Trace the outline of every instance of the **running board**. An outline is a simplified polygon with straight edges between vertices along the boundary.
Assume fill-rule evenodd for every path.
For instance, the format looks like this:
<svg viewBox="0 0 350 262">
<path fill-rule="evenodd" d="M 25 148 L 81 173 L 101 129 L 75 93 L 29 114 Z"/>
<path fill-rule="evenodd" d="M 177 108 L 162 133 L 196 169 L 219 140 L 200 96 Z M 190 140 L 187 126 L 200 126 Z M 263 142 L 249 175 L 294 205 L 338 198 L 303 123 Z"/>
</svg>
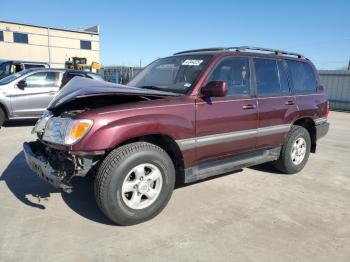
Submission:
<svg viewBox="0 0 350 262">
<path fill-rule="evenodd" d="M 272 149 L 256 151 L 252 153 L 245 154 L 238 156 L 217 160 L 212 161 L 194 166 L 185 170 L 185 183 L 190 183 L 210 177 L 225 173 L 230 172 L 246 167 L 257 165 L 262 163 L 276 160 L 279 158 L 281 147 Z"/>
</svg>

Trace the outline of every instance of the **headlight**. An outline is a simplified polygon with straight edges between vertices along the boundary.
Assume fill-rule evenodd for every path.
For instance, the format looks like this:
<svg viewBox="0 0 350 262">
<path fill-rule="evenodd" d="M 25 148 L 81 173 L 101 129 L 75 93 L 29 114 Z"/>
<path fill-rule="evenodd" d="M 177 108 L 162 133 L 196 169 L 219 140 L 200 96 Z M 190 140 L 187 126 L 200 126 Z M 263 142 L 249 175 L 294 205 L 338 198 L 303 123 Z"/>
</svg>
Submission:
<svg viewBox="0 0 350 262">
<path fill-rule="evenodd" d="M 54 117 L 49 119 L 46 125 L 43 140 L 49 142 L 57 144 L 67 145 L 71 145 L 77 142 L 85 136 L 91 128 L 93 124 L 93 121 L 88 119 L 81 119 L 73 120 L 75 119 L 65 118 Z"/>
<path fill-rule="evenodd" d="M 48 111 L 44 111 L 43 115 L 41 116 L 32 130 L 32 134 L 37 133 L 43 133 L 43 132 L 48 120 L 52 117 L 52 114 Z"/>
</svg>

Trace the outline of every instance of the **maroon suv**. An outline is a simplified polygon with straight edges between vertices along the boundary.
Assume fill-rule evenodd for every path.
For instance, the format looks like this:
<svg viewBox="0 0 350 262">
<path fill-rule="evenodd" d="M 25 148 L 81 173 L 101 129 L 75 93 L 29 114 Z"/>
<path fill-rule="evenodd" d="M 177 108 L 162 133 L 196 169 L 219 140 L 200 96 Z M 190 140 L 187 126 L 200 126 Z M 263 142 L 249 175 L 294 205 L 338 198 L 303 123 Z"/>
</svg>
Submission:
<svg viewBox="0 0 350 262">
<path fill-rule="evenodd" d="M 136 224 L 154 217 L 165 207 L 171 196 L 175 183 L 190 183 L 201 179 L 269 161 L 273 162 L 277 169 L 284 173 L 293 174 L 303 169 L 311 152 L 315 153 L 317 140 L 328 132 L 329 124 L 327 120 L 329 109 L 328 102 L 314 65 L 300 54 L 271 49 L 251 47 L 215 48 L 187 51 L 154 61 L 125 86 L 81 78 L 75 78 L 57 95 L 33 130 L 38 135 L 38 140 L 24 144 L 25 157 L 31 169 L 51 184 L 68 192 L 72 191 L 71 178 L 92 174 L 95 178 L 95 193 L 97 204 L 106 216 L 116 223 L 122 225 Z"/>
</svg>

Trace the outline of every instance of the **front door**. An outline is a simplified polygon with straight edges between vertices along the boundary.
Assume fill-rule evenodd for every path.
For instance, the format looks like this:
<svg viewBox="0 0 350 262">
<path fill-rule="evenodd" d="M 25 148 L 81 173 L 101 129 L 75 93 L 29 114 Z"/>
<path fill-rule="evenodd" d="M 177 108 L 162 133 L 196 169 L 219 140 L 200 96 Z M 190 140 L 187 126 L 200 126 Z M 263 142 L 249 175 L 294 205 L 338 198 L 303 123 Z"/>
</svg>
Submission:
<svg viewBox="0 0 350 262">
<path fill-rule="evenodd" d="M 36 117 L 41 115 L 55 95 L 59 90 L 60 72 L 45 71 L 41 71 L 32 74 L 19 81 L 25 81 L 26 85 L 25 87 L 21 89 L 16 86 L 11 93 L 11 104 L 14 117 Z"/>
<path fill-rule="evenodd" d="M 249 62 L 249 58 L 243 57 L 227 57 L 220 61 L 208 77 L 207 82 L 219 80 L 226 81 L 228 88 L 228 93 L 226 97 L 202 99 L 197 99 L 196 106 L 196 158 L 197 160 L 195 164 L 208 160 L 212 160 L 235 155 L 255 150 L 257 139 L 258 114 L 256 98 L 252 96 L 251 87 L 251 78 Z"/>
<path fill-rule="evenodd" d="M 259 135 L 257 147 L 260 149 L 263 148 L 274 148 L 282 145 L 290 128 L 290 124 L 297 110 L 295 102 L 295 97 L 291 95 L 284 62 L 280 60 L 255 58 L 253 60 L 259 113 Z"/>
</svg>

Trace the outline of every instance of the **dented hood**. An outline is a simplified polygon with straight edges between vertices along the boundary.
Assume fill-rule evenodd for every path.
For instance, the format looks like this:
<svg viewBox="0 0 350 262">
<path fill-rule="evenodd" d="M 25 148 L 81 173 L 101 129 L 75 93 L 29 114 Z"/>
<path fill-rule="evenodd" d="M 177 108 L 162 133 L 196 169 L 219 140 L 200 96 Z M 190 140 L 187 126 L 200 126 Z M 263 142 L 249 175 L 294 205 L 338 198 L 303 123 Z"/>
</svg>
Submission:
<svg viewBox="0 0 350 262">
<path fill-rule="evenodd" d="M 49 110 L 62 105 L 73 100 L 81 98 L 91 96 L 118 95 L 128 95 L 151 96 L 165 97 L 168 96 L 178 96 L 179 94 L 168 92 L 138 88 L 124 85 L 120 85 L 107 82 L 101 80 L 97 80 L 89 79 L 81 77 L 74 77 L 71 81 L 60 90 L 50 103 L 48 107 Z"/>
</svg>

